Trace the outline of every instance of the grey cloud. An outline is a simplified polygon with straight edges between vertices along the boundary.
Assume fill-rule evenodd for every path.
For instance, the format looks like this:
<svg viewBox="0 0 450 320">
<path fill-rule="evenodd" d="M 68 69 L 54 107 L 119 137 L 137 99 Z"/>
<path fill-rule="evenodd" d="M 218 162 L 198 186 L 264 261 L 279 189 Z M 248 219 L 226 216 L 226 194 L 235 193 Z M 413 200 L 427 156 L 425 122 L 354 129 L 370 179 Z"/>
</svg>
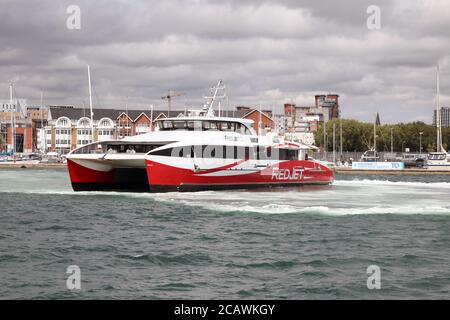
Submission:
<svg viewBox="0 0 450 320">
<path fill-rule="evenodd" d="M 213 1 L 196 0 L 150 1 L 91 1 L 83 0 L 45 1 L 2 0 L 0 8 L 0 87 L 0 99 L 6 97 L 8 82 L 15 78 L 18 94 L 37 104 L 40 90 L 44 90 L 47 103 L 82 104 L 87 95 L 86 64 L 91 64 L 95 89 L 95 104 L 104 107 L 124 107 L 127 99 L 130 108 L 165 104 L 160 98 L 169 89 L 184 91 L 186 95 L 175 100 L 175 107 L 182 108 L 186 105 L 200 105 L 209 87 L 219 79 L 223 79 L 229 84 L 230 104 L 270 105 L 280 110 L 283 102 L 313 103 L 312 95 L 321 92 L 336 92 L 340 94 L 344 116 L 370 120 L 376 109 L 386 121 L 404 121 L 420 119 L 430 122 L 434 101 L 434 67 L 437 61 L 442 62 L 442 102 L 450 105 L 450 21 L 447 16 L 450 5 L 444 1 L 418 0 L 412 1 L 362 0 L 330 1 L 296 0 L 264 1 L 243 0 Z M 72 31 L 66 29 L 66 9 L 71 3 L 81 6 L 82 30 Z M 371 3 L 381 7 L 382 27 L 381 31 L 369 31 L 366 26 L 366 9 Z"/>
</svg>

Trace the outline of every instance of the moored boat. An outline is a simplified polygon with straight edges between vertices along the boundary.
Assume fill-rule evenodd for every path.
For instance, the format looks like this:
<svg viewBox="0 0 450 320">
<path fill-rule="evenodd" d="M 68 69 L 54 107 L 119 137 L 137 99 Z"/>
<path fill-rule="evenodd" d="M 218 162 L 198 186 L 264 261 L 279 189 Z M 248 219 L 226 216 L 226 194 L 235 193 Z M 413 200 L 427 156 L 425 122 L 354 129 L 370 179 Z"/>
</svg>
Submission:
<svg viewBox="0 0 450 320">
<path fill-rule="evenodd" d="M 436 127 L 437 131 L 436 152 L 429 153 L 426 163 L 426 169 L 430 170 L 443 171 L 450 171 L 450 156 L 444 148 L 443 146 L 442 139 L 441 111 L 439 99 L 440 94 L 439 79 L 439 65 L 437 66 L 436 83 L 437 87 L 436 100 Z"/>
</svg>

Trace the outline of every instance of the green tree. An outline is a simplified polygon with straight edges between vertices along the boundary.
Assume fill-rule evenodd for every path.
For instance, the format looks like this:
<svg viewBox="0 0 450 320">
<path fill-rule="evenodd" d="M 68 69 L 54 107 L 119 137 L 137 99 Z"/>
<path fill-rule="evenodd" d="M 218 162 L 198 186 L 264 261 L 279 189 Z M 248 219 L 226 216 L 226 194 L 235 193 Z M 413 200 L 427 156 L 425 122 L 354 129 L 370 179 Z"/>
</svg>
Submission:
<svg viewBox="0 0 450 320">
<path fill-rule="evenodd" d="M 411 152 L 419 152 L 420 146 L 420 136 L 422 141 L 422 152 L 428 152 L 436 150 L 436 127 L 421 122 L 413 122 L 411 123 L 387 124 L 376 127 L 377 141 L 377 150 L 388 152 L 391 150 L 391 129 L 393 140 L 393 148 L 395 152 L 400 152 L 408 147 Z M 351 119 L 342 119 L 343 145 L 343 151 L 364 151 L 373 148 L 374 141 L 373 132 L 373 123 L 366 123 Z M 333 144 L 333 124 L 336 124 L 336 150 L 340 145 L 340 119 L 334 119 L 326 122 L 326 140 L 327 150 L 332 150 Z M 316 146 L 323 148 L 324 144 L 324 125 L 322 124 L 315 135 Z M 443 129 L 443 142 L 444 148 L 450 145 L 450 127 Z"/>
</svg>

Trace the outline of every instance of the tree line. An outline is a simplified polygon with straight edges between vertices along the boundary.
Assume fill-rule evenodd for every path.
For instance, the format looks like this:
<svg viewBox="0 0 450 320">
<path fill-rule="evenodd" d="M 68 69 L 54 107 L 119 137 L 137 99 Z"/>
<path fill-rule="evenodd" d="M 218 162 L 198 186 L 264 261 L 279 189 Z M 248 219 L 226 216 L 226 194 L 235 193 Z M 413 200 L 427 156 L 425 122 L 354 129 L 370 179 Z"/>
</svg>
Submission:
<svg viewBox="0 0 450 320">
<path fill-rule="evenodd" d="M 422 152 L 431 152 L 436 150 L 436 127 L 422 122 L 414 122 L 410 123 L 388 124 L 376 126 L 377 141 L 376 142 L 378 151 L 391 152 L 391 131 L 392 135 L 393 152 L 404 152 L 407 148 L 412 152 L 419 152 L 420 146 L 420 135 L 421 131 Z M 328 151 L 333 150 L 333 123 L 335 126 L 335 147 L 338 151 L 340 147 L 340 126 L 342 120 L 342 147 L 343 151 L 359 152 L 368 150 L 373 148 L 374 140 L 374 127 L 373 123 L 366 123 L 351 119 L 334 119 L 326 122 L 326 143 Z M 315 140 L 316 146 L 323 148 L 324 144 L 324 125 L 323 123 L 315 134 Z M 450 128 L 442 128 L 443 145 L 447 151 L 450 144 Z"/>
</svg>

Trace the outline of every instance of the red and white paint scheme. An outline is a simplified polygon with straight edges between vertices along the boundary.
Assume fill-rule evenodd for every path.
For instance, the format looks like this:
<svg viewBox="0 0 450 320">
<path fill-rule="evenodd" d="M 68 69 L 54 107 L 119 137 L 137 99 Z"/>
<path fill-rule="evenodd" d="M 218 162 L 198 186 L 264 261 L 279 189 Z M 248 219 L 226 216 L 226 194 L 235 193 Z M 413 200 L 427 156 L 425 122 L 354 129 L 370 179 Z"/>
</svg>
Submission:
<svg viewBox="0 0 450 320">
<path fill-rule="evenodd" d="M 73 188 L 77 191 L 86 190 L 114 190 L 155 192 L 174 191 L 186 191 L 283 186 L 310 184 L 329 184 L 333 182 L 333 172 L 325 165 L 308 158 L 308 151 L 312 148 L 301 144 L 284 141 L 284 138 L 271 134 L 263 136 L 257 135 L 252 126 L 254 120 L 220 117 L 214 117 L 213 105 L 215 100 L 226 96 L 218 94 L 224 87 L 221 81 L 212 90 L 209 100 L 202 110 L 192 116 L 161 119 L 157 121 L 156 131 L 119 140 L 93 143 L 74 150 L 67 155 L 68 168 Z"/>
<path fill-rule="evenodd" d="M 309 184 L 330 184 L 333 180 L 333 171 L 323 164 L 307 158 L 310 147 L 297 143 L 284 141 L 282 137 L 273 135 L 257 136 L 253 129 L 251 120 L 229 118 L 200 116 L 202 117 L 182 117 L 159 120 L 157 131 L 120 140 L 94 143 L 72 151 L 67 157 L 68 167 L 72 184 L 75 190 L 123 190 L 156 192 L 171 191 L 187 191 L 278 186 L 287 186 Z"/>
</svg>

